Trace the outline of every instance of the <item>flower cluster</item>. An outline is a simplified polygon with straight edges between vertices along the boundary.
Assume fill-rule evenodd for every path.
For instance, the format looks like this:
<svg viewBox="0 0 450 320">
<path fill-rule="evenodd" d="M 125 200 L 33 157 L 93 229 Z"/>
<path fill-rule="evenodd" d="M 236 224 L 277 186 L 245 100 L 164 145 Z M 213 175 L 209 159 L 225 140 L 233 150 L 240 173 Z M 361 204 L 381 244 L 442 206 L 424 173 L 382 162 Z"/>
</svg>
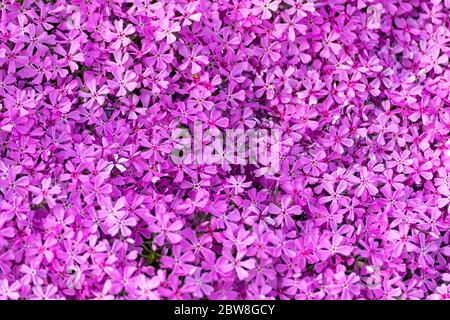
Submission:
<svg viewBox="0 0 450 320">
<path fill-rule="evenodd" d="M 450 1 L 444 0 L 87 0 L 0 0 L 0 299 L 450 299 L 450 157 Z M 179 142 L 173 136 L 177 128 L 193 129 L 196 122 L 216 133 L 230 129 L 281 130 L 280 169 L 272 173 L 264 164 L 174 162 L 171 155 Z"/>
</svg>

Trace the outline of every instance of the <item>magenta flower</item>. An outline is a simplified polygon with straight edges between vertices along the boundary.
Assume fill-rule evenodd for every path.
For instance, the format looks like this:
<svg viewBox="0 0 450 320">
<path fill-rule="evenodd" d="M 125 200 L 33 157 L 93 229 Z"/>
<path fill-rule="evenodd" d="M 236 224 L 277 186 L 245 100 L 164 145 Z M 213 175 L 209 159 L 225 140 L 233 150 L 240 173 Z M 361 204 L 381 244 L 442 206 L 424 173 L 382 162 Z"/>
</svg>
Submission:
<svg viewBox="0 0 450 320">
<path fill-rule="evenodd" d="M 85 193 L 85 199 L 88 204 L 91 204 L 94 200 L 95 198 L 100 204 L 112 191 L 112 187 L 109 183 L 104 183 L 106 178 L 101 175 L 97 175 L 92 181 L 88 183 L 83 186 Z"/>
<path fill-rule="evenodd" d="M 249 274 L 248 270 L 254 268 L 256 262 L 253 258 L 247 259 L 243 259 L 245 255 L 245 250 L 238 250 L 236 256 L 232 255 L 230 251 L 225 248 L 223 252 L 222 251 L 223 256 L 219 263 L 219 268 L 222 272 L 226 273 L 234 271 L 236 274 L 239 280 L 243 280 L 247 278 Z"/>
<path fill-rule="evenodd" d="M 80 48 L 80 43 L 78 42 L 73 42 L 70 47 L 69 51 L 66 51 L 62 46 L 58 45 L 56 46 L 55 51 L 58 54 L 62 57 L 58 62 L 61 66 L 62 67 L 64 67 L 69 66 L 69 67 L 72 73 L 73 72 L 79 68 L 78 63 L 79 62 L 83 62 L 84 60 L 84 54 L 78 51 Z"/>
<path fill-rule="evenodd" d="M 89 99 L 86 103 L 86 107 L 91 107 L 94 103 L 95 101 L 100 106 L 104 104 L 106 98 L 105 97 L 109 92 L 109 88 L 105 85 L 104 84 L 101 88 L 97 89 L 97 83 L 96 79 L 92 78 L 87 81 L 86 80 L 86 85 L 89 90 L 89 93 L 82 91 L 80 93 L 81 96 Z"/>
<path fill-rule="evenodd" d="M 29 186 L 28 189 L 37 195 L 33 198 L 32 204 L 40 204 L 44 199 L 51 209 L 52 208 L 56 205 L 56 200 L 52 197 L 61 193 L 61 188 L 57 185 L 55 185 L 51 187 L 51 178 L 47 177 L 48 178 L 43 178 L 41 184 L 41 188 L 40 188 L 33 186 Z"/>
<path fill-rule="evenodd" d="M 132 71 L 128 70 L 124 72 L 122 72 L 117 69 L 113 73 L 115 80 L 112 80 L 108 81 L 108 82 L 112 89 L 118 89 L 117 93 L 115 94 L 119 97 L 124 96 L 128 91 L 132 91 L 138 86 L 137 82 L 135 82 L 136 78 L 136 74 Z"/>
<path fill-rule="evenodd" d="M 232 189 L 233 193 L 236 195 L 245 191 L 245 188 L 249 188 L 247 187 L 251 186 L 251 182 L 244 182 L 246 177 L 240 176 L 237 177 L 233 176 L 228 179 L 227 180 L 227 184 L 223 187 L 227 188 Z"/>
<path fill-rule="evenodd" d="M 353 249 L 352 247 L 347 245 L 343 245 L 342 243 L 344 239 L 341 235 L 334 235 L 332 236 L 326 236 L 322 237 L 320 244 L 320 248 L 318 252 L 319 256 L 323 261 L 334 255 L 339 254 L 346 256 L 350 255 Z"/>
<path fill-rule="evenodd" d="M 281 199 L 280 207 L 272 203 L 270 205 L 268 209 L 271 214 L 275 215 L 275 222 L 279 225 L 284 225 L 291 226 L 295 224 L 294 219 L 293 221 L 293 216 L 299 215 L 301 214 L 300 207 L 296 205 L 291 205 L 293 199 L 289 196 L 285 195 Z"/>
<path fill-rule="evenodd" d="M 155 33 L 155 41 L 159 41 L 165 38 L 168 45 L 172 44 L 176 41 L 176 37 L 173 33 L 178 32 L 181 30 L 180 24 L 177 22 L 172 21 L 167 18 L 164 18 L 159 21 L 158 25 L 158 29 Z"/>
<path fill-rule="evenodd" d="M 251 2 L 255 5 L 255 9 L 253 10 L 253 14 L 257 15 L 261 13 L 262 13 L 261 19 L 270 19 L 272 16 L 272 12 L 277 10 L 279 5 L 280 1 L 276 0 L 254 0 Z"/>
<path fill-rule="evenodd" d="M 0 57 L 0 65 L 3 65 L 7 63 L 7 72 L 10 74 L 15 73 L 17 68 L 23 67 L 28 63 L 29 59 L 25 52 L 21 52 L 24 48 L 23 43 L 19 43 L 15 45 L 13 49 L 11 49 L 7 46 L 0 48 L 2 49 L 2 53 Z"/>
<path fill-rule="evenodd" d="M 110 31 L 106 33 L 105 38 L 106 39 L 114 42 L 110 45 L 112 49 L 117 50 L 124 46 L 127 46 L 132 41 L 126 36 L 129 36 L 135 33 L 135 29 L 132 25 L 128 25 L 124 28 L 123 20 L 120 19 L 114 22 L 114 26 L 115 30 L 114 31 Z"/>
<path fill-rule="evenodd" d="M 158 234 L 155 238 L 155 243 L 160 246 L 162 246 L 167 238 L 171 244 L 179 243 L 182 239 L 182 237 L 179 233 L 183 226 L 182 220 L 176 220 L 171 222 L 171 217 L 166 214 L 166 208 L 160 204 L 156 208 L 156 219 L 157 223 L 153 224 L 150 228 L 152 232 L 156 232 Z"/>
<path fill-rule="evenodd" d="M 360 293 L 360 286 L 358 285 L 359 277 L 355 273 L 351 273 L 348 277 L 344 272 L 340 272 L 335 274 L 336 284 L 330 285 L 331 286 L 327 289 L 329 293 L 335 295 L 339 295 L 340 299 L 345 300 L 349 300 Z"/>
<path fill-rule="evenodd" d="M 7 279 L 3 279 L 0 283 L 0 298 L 3 300 L 11 299 L 14 300 L 18 300 L 20 296 L 18 292 L 21 286 L 19 281 L 17 281 L 11 284 L 9 284 Z"/>
<path fill-rule="evenodd" d="M 190 50 L 187 46 L 182 46 L 178 52 L 183 56 L 185 61 L 179 66 L 180 70 L 186 70 L 190 65 L 192 74 L 196 74 L 200 72 L 202 68 L 202 65 L 207 65 L 209 60 L 207 56 L 200 54 L 202 50 L 202 46 L 196 45 Z"/>
<path fill-rule="evenodd" d="M 349 181 L 356 184 L 357 188 L 355 190 L 355 195 L 358 197 L 366 198 L 368 194 L 372 195 L 372 196 L 377 194 L 378 190 L 376 187 L 377 181 L 376 176 L 373 172 L 369 172 L 366 167 L 361 167 L 360 170 L 359 177 L 353 176 L 349 176 Z"/>
<path fill-rule="evenodd" d="M 330 132 L 330 138 L 323 141 L 324 146 L 331 147 L 332 147 L 333 150 L 339 154 L 343 154 L 345 151 L 344 147 L 348 148 L 353 146 L 354 145 L 354 141 L 352 139 L 348 138 L 348 135 L 349 129 L 345 127 L 341 127 L 337 131 L 333 126 Z"/>
<path fill-rule="evenodd" d="M 106 222 L 109 226 L 108 232 L 111 236 L 115 236 L 118 232 L 124 237 L 130 236 L 131 232 L 130 227 L 136 226 L 137 222 L 134 217 L 128 217 L 127 211 L 121 209 L 123 208 L 125 199 L 119 199 L 114 207 L 109 209 L 109 213 L 106 219 Z"/>
</svg>

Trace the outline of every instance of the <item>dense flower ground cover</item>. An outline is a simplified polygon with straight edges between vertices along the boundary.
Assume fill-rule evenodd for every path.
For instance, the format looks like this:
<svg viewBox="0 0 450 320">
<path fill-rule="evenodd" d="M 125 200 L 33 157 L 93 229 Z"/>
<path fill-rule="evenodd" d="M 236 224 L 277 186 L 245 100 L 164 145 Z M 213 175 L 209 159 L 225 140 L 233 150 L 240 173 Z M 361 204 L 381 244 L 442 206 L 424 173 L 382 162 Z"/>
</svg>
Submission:
<svg viewBox="0 0 450 320">
<path fill-rule="evenodd" d="M 152 1 L 148 0 L 22 1 L 0 0 L 0 299 L 14 299 L 444 299 L 450 297 L 450 231 L 450 70 L 448 65 L 450 1 L 388 0 L 316 0 L 202 0 Z M 281 129 L 281 169 L 273 171 L 263 164 L 240 164 L 178 163 L 170 156 L 178 142 L 173 136 L 177 128 L 192 129 L 196 121 L 218 133 L 227 129 Z"/>
</svg>

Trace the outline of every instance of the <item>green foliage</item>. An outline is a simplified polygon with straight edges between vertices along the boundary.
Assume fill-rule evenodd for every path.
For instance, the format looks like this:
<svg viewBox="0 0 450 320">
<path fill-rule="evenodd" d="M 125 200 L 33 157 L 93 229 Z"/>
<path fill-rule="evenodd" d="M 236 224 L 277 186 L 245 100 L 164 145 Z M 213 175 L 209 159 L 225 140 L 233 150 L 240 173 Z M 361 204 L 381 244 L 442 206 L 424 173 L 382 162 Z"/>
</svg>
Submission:
<svg viewBox="0 0 450 320">
<path fill-rule="evenodd" d="M 144 258 L 147 265 L 155 267 L 158 267 L 160 262 L 161 256 L 162 258 L 161 252 L 159 249 L 155 251 L 152 249 L 152 245 L 151 241 L 147 241 L 142 244 L 142 251 L 141 256 Z"/>
</svg>

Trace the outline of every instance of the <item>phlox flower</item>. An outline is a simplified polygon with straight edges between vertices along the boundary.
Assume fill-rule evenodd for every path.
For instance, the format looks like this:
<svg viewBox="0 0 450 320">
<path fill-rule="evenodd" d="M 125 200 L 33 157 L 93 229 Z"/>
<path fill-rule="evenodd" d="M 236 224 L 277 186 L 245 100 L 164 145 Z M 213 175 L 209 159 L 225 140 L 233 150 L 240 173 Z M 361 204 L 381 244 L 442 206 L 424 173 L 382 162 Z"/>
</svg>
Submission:
<svg viewBox="0 0 450 320">
<path fill-rule="evenodd" d="M 40 188 L 33 186 L 29 186 L 28 189 L 37 195 L 33 198 L 33 204 L 40 204 L 44 199 L 50 207 L 54 207 L 56 204 L 56 200 L 52 197 L 61 193 L 61 188 L 57 185 L 51 186 L 51 178 L 47 177 L 48 178 L 43 178 L 41 184 L 41 188 Z"/>
</svg>

